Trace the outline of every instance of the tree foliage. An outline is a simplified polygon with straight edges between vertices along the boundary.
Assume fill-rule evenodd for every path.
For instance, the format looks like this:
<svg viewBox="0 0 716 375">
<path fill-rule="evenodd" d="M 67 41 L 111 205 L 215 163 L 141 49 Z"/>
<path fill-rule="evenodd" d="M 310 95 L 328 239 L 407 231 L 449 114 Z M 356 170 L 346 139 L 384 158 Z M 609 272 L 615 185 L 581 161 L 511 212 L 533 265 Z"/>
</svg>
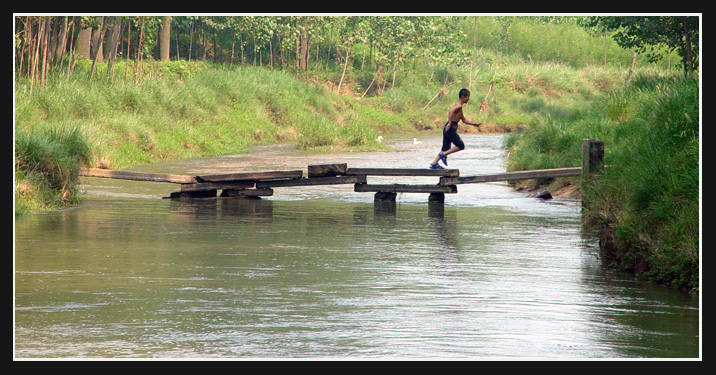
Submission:
<svg viewBox="0 0 716 375">
<path fill-rule="evenodd" d="M 624 48 L 629 48 L 641 53 L 647 53 L 652 61 L 657 61 L 663 56 L 664 52 L 676 51 L 682 58 L 685 75 L 692 75 L 698 67 L 699 58 L 698 54 L 699 48 L 699 17 L 692 16 L 598 16 L 585 18 L 584 27 L 599 29 L 612 32 L 615 42 Z"/>
<path fill-rule="evenodd" d="M 649 52 L 654 60 L 663 52 L 676 50 L 683 59 L 685 72 L 690 73 L 698 69 L 699 17 L 544 17 L 372 16 L 171 16 L 170 34 L 160 33 L 162 21 L 170 21 L 166 16 L 30 16 L 20 15 L 15 17 L 15 77 L 30 79 L 31 86 L 43 85 L 49 72 L 65 72 L 68 78 L 81 58 L 92 59 L 92 65 L 106 60 L 111 68 L 117 59 L 124 59 L 132 68 L 135 81 L 141 79 L 143 59 L 160 59 L 160 46 L 169 47 L 169 60 L 204 60 L 226 65 L 247 64 L 303 73 L 308 70 L 350 71 L 352 64 L 380 76 L 426 63 L 441 69 L 456 66 L 475 58 L 477 30 L 488 35 L 482 42 L 484 47 L 510 54 L 520 54 L 529 59 L 566 59 L 565 51 L 581 56 L 581 64 L 595 59 L 582 50 L 584 40 L 572 34 L 564 36 L 569 43 L 556 44 L 544 40 L 571 30 L 570 24 L 580 23 L 587 29 L 610 33 L 621 47 Z M 537 23 L 546 35 L 531 36 L 524 33 L 534 32 Z M 472 50 L 467 49 L 467 31 L 472 35 Z M 108 67 L 106 75 L 112 79 L 116 71 Z M 602 61 L 607 62 L 606 41 Z M 90 72 L 92 77 L 99 74 L 93 67 Z"/>
</svg>

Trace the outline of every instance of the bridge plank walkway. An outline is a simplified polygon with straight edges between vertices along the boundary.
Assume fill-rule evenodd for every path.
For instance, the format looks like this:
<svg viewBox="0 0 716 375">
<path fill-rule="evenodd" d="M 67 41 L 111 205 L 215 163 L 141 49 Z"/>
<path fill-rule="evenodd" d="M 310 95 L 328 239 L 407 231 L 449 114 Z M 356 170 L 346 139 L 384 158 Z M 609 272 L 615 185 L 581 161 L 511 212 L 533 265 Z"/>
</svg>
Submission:
<svg viewBox="0 0 716 375">
<path fill-rule="evenodd" d="M 320 166 L 313 165 L 309 166 L 309 177 L 304 177 L 303 170 L 247 172 L 191 176 L 187 175 L 148 173 L 88 168 L 81 169 L 80 176 L 172 183 L 181 184 L 180 191 L 171 194 L 170 198 L 198 198 L 215 197 L 218 190 L 222 190 L 221 196 L 270 196 L 273 192 L 272 188 L 345 184 L 354 184 L 354 192 L 372 192 L 388 196 L 400 193 L 457 194 L 457 185 L 462 184 L 576 176 L 582 173 L 582 167 L 519 171 L 471 176 L 461 176 L 458 169 L 376 168 L 346 168 L 344 164 L 325 164 Z M 403 183 L 383 184 L 367 184 L 367 176 L 412 177 L 439 177 L 438 184 L 407 184 Z M 327 171 L 321 175 L 319 170 Z"/>
<path fill-rule="evenodd" d="M 470 176 L 460 176 L 459 169 L 367 168 L 348 168 L 346 163 L 312 164 L 308 166 L 307 178 L 301 170 L 251 172 L 216 174 L 195 176 L 185 175 L 148 173 L 86 168 L 80 170 L 80 176 L 161 182 L 181 184 L 180 191 L 172 193 L 169 198 L 199 198 L 216 197 L 218 190 L 222 190 L 221 196 L 269 196 L 273 194 L 273 188 L 344 184 L 354 184 L 354 192 L 375 192 L 375 200 L 394 200 L 396 193 L 430 193 L 430 201 L 442 202 L 445 193 L 452 194 L 457 193 L 457 185 L 462 184 L 525 180 L 532 179 L 549 179 L 559 177 L 582 176 L 582 180 L 588 182 L 592 175 L 600 172 L 604 166 L 604 143 L 597 139 L 583 139 L 582 144 L 582 167 L 518 171 Z M 438 184 L 407 184 L 403 183 L 385 184 L 367 184 L 367 176 L 418 177 L 439 177 Z"/>
</svg>

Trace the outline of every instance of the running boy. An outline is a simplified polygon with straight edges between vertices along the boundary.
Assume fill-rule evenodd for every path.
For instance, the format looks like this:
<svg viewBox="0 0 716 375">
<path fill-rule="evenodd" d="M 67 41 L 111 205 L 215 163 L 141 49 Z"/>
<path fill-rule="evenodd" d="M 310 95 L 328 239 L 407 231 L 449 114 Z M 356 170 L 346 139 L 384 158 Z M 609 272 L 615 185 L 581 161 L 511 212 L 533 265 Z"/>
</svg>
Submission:
<svg viewBox="0 0 716 375">
<path fill-rule="evenodd" d="M 448 120 L 443 128 L 443 142 L 441 151 L 435 158 L 431 164 L 429 169 L 445 169 L 437 163 L 441 160 L 447 167 L 447 155 L 463 150 L 464 150 L 465 146 L 459 135 L 457 134 L 458 122 L 461 121 L 466 124 L 478 127 L 482 124 L 480 123 L 475 123 L 467 120 L 464 116 L 462 109 L 463 105 L 469 102 L 470 96 L 470 92 L 466 89 L 462 88 L 459 93 L 459 99 L 455 106 L 448 111 Z M 455 146 L 451 147 L 451 142 Z"/>
</svg>

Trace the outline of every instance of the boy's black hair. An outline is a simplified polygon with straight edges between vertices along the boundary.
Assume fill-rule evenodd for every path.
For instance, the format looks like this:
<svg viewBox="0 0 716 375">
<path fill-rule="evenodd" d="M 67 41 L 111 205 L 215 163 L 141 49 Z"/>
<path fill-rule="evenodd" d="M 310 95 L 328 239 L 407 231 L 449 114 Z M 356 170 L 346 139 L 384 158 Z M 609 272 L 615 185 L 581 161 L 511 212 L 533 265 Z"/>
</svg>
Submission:
<svg viewBox="0 0 716 375">
<path fill-rule="evenodd" d="M 470 91 L 466 89 L 465 90 L 464 88 L 460 90 L 459 94 L 459 98 L 464 97 L 462 96 L 470 95 Z"/>
</svg>

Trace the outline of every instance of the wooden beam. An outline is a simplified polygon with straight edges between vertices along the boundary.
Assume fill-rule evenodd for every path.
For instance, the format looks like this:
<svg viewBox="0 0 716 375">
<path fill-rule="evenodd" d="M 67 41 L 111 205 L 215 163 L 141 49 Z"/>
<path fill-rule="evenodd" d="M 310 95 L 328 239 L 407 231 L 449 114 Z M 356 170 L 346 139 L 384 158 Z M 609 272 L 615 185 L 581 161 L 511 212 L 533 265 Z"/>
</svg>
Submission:
<svg viewBox="0 0 716 375">
<path fill-rule="evenodd" d="M 288 171 L 276 171 L 254 172 L 237 173 L 223 174 L 203 175 L 195 177 L 201 182 L 218 182 L 233 181 L 256 180 L 294 179 L 297 179 L 303 176 L 303 170 L 290 170 Z"/>
<path fill-rule="evenodd" d="M 197 183 L 187 184 L 182 184 L 180 190 L 183 192 L 195 191 L 210 190 L 237 189 L 241 189 L 250 188 L 254 187 L 254 181 L 250 181 L 238 181 L 216 182 Z"/>
<path fill-rule="evenodd" d="M 331 164 L 312 164 L 308 165 L 307 170 L 308 178 L 325 177 L 329 177 L 341 175 L 344 175 L 347 169 L 347 163 L 333 163 Z"/>
<path fill-rule="evenodd" d="M 186 184 L 187 183 L 196 183 L 197 181 L 194 177 L 186 175 L 164 174 L 137 172 L 92 168 L 83 168 L 78 175 L 86 177 L 95 177 L 130 180 L 143 181 L 160 182 Z"/>
<path fill-rule="evenodd" d="M 256 183 L 256 188 L 275 187 L 302 186 L 328 185 L 345 184 L 365 183 L 365 176 L 340 176 L 336 177 L 319 177 L 284 180 L 258 181 Z"/>
<path fill-rule="evenodd" d="M 366 175 L 389 176 L 446 176 L 455 177 L 459 176 L 459 169 L 437 169 L 417 168 L 413 169 L 407 168 L 347 168 L 346 173 L 348 175 Z"/>
<path fill-rule="evenodd" d="M 504 181 L 512 181 L 529 179 L 580 176 L 582 172 L 582 167 L 575 167 L 573 168 L 562 168 L 537 170 L 508 172 L 496 174 L 469 176 L 450 178 L 445 177 L 440 180 L 440 185 L 449 185 L 471 183 L 478 183 Z"/>
<path fill-rule="evenodd" d="M 457 187 L 454 185 L 417 185 L 395 184 L 356 184 L 354 188 L 354 192 L 379 192 L 402 193 L 447 193 L 452 194 L 457 193 Z"/>
</svg>

